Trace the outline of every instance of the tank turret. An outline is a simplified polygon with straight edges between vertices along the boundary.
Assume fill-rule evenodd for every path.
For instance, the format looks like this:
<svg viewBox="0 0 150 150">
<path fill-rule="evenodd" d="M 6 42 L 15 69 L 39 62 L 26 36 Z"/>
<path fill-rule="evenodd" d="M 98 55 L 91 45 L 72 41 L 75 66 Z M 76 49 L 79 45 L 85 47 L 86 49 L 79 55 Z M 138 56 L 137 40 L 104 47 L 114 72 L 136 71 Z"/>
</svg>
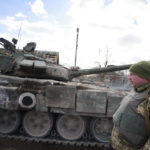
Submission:
<svg viewBox="0 0 150 150">
<path fill-rule="evenodd" d="M 1 72 L 10 75 L 22 77 L 40 78 L 47 79 L 53 79 L 61 81 L 68 81 L 73 79 L 71 78 L 77 77 L 82 75 L 95 74 L 108 72 L 117 71 L 128 69 L 131 65 L 113 66 L 101 68 L 84 69 L 80 70 L 73 70 L 69 69 L 57 64 L 54 64 L 52 60 L 43 58 L 35 55 L 33 51 L 35 50 L 36 44 L 37 43 L 32 42 L 28 43 L 24 48 L 24 51 L 22 51 L 16 50 L 15 45 L 5 39 L 1 38 L 0 39 L 1 43 L 5 49 L 3 52 L 0 52 L 0 68 Z"/>
</svg>

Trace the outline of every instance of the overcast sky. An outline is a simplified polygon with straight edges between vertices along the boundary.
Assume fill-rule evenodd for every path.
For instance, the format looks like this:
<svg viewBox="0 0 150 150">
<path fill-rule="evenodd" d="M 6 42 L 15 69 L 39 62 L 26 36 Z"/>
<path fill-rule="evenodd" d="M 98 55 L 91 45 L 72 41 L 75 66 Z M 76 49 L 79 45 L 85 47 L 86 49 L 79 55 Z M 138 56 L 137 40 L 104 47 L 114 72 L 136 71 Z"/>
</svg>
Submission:
<svg viewBox="0 0 150 150">
<path fill-rule="evenodd" d="M 58 51 L 60 54 L 60 63 L 68 67 L 72 66 L 74 65 L 74 61 L 76 38 L 76 28 L 80 28 L 79 35 L 77 65 L 83 68 L 87 68 L 97 66 L 99 65 L 104 66 L 107 54 L 108 56 L 108 64 L 113 65 L 128 64 L 143 60 L 149 60 L 150 58 L 150 0 L 6 0 L 1 1 L 0 18 L 0 36 L 11 40 L 13 37 L 18 38 L 19 30 L 21 26 L 21 29 L 19 41 L 17 47 L 21 48 L 28 42 L 33 41 L 37 43 L 37 50 L 47 50 Z"/>
</svg>

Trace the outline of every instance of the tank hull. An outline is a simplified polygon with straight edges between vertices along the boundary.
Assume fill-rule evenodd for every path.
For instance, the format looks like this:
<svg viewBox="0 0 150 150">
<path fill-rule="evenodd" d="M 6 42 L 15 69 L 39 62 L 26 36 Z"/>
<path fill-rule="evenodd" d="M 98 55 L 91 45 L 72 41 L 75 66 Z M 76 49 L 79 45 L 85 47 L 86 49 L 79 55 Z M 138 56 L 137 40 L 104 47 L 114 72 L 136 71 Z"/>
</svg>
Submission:
<svg viewBox="0 0 150 150">
<path fill-rule="evenodd" d="M 120 92 L 113 91 L 105 87 L 94 86 L 73 82 L 69 82 L 65 83 L 60 81 L 26 78 L 15 77 L 3 75 L 0 75 L 0 97 L 1 95 L 0 104 L 0 115 L 7 117 L 7 113 L 10 113 L 17 118 L 17 122 L 11 120 L 10 116 L 5 122 L 8 124 L 7 120 L 8 122 L 15 125 L 9 128 L 15 129 L 11 132 L 5 133 L 3 128 L 0 124 L 0 133 L 6 135 L 4 136 L 9 136 L 13 134 L 20 134 L 19 131 L 21 127 L 30 140 L 30 138 L 41 138 L 41 140 L 46 137 L 55 132 L 60 139 L 64 142 L 68 141 L 75 142 L 82 142 L 86 136 L 86 142 L 108 143 L 110 137 L 112 126 L 112 116 L 125 94 Z M 21 116 L 21 120 L 15 115 L 16 111 Z M 4 118 L 0 118 L 0 122 L 3 122 Z"/>
</svg>

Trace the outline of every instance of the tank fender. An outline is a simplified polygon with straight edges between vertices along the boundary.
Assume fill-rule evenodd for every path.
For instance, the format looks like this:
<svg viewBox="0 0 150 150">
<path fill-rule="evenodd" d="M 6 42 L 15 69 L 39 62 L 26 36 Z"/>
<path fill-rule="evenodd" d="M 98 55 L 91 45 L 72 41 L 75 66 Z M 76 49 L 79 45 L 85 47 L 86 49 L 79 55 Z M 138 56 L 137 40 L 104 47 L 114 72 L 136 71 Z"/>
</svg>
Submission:
<svg viewBox="0 0 150 150">
<path fill-rule="evenodd" d="M 24 92 L 26 93 L 22 93 L 19 97 L 19 104 L 21 108 L 30 109 L 36 106 L 37 101 L 35 95 L 29 92 Z"/>
<path fill-rule="evenodd" d="M 45 95 L 44 95 L 40 93 L 36 94 L 36 101 L 37 99 L 36 108 L 35 106 L 36 111 L 48 112 L 48 107 L 46 105 L 46 99 Z"/>
<path fill-rule="evenodd" d="M 10 87 L 0 86 L 0 108 L 11 110 L 17 110 L 19 105 L 18 104 L 18 99 L 19 95 L 17 91 L 17 87 Z"/>
<path fill-rule="evenodd" d="M 47 86 L 46 89 L 46 106 L 49 107 L 62 108 L 75 109 L 75 105 L 76 91 L 76 87 L 72 86 L 63 86 L 58 85 L 54 86 Z"/>
<path fill-rule="evenodd" d="M 86 90 L 78 90 L 77 94 L 76 111 L 77 112 L 90 114 L 89 113 L 92 115 L 95 114 L 106 114 L 107 100 L 107 92 L 102 92 L 98 90 L 93 90 L 90 89 Z"/>
</svg>

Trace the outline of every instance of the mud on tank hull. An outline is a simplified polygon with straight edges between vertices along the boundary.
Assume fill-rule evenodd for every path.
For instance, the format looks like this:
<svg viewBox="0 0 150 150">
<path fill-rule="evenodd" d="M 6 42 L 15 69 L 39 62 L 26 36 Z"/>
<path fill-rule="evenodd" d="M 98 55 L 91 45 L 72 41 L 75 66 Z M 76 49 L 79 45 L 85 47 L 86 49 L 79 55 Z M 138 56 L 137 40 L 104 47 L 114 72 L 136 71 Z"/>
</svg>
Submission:
<svg viewBox="0 0 150 150">
<path fill-rule="evenodd" d="M 96 142 L 109 142 L 111 131 L 113 125 L 112 120 L 112 116 L 119 104 L 124 95 L 125 94 L 121 94 L 115 93 L 109 89 L 105 88 L 99 87 L 92 88 L 81 84 L 79 85 L 70 83 L 65 83 L 57 81 L 49 80 L 37 79 L 23 78 L 0 75 L 0 134 L 7 135 L 13 135 L 13 134 L 18 136 L 22 134 L 26 136 L 37 138 L 60 139 L 64 141 L 82 141 L 89 142 L 87 141 Z"/>
</svg>

